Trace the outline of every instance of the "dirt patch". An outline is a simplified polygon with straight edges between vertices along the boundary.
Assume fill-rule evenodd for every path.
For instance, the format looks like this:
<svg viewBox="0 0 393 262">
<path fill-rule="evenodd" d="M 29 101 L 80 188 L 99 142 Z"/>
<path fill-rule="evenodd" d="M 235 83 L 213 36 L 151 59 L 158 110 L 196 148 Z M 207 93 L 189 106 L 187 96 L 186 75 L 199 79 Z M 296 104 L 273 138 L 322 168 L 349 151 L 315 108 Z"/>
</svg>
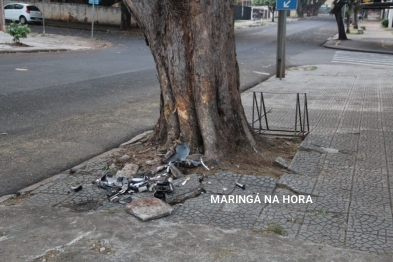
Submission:
<svg viewBox="0 0 393 262">
<path fill-rule="evenodd" d="M 97 253 L 106 255 L 112 252 L 113 254 L 113 251 L 108 245 L 105 241 L 94 240 L 89 243 L 89 248 L 95 252 Z"/>
<path fill-rule="evenodd" d="M 16 47 L 29 47 L 31 46 L 23 43 L 1 43 L 2 45 L 6 45 Z"/>
<path fill-rule="evenodd" d="M 30 198 L 30 195 L 28 194 L 25 194 L 21 195 L 15 195 L 9 199 L 0 204 L 1 205 L 9 206 L 18 205 Z"/>
<path fill-rule="evenodd" d="M 259 141 L 257 146 L 261 149 L 262 153 L 258 154 L 253 150 L 240 149 L 232 154 L 227 156 L 225 160 L 219 163 L 215 161 L 206 161 L 205 164 L 211 169 L 208 171 L 202 166 L 194 168 L 178 167 L 183 174 L 204 174 L 206 175 L 223 171 L 228 171 L 237 174 L 244 174 L 260 176 L 269 176 L 275 179 L 279 179 L 284 174 L 286 170 L 274 165 L 274 160 L 280 156 L 290 163 L 297 151 L 298 146 L 301 142 L 301 139 L 295 138 L 288 139 L 288 138 L 271 137 L 266 139 L 266 142 Z M 164 158 L 164 152 L 158 147 L 153 146 L 146 142 L 138 142 L 127 147 L 122 150 L 113 157 L 108 164 L 108 166 L 114 164 L 118 169 L 122 169 L 126 164 L 131 163 L 135 164 L 139 166 L 138 175 L 142 176 L 161 165 Z M 131 156 L 126 162 L 120 159 L 125 155 Z"/>
</svg>

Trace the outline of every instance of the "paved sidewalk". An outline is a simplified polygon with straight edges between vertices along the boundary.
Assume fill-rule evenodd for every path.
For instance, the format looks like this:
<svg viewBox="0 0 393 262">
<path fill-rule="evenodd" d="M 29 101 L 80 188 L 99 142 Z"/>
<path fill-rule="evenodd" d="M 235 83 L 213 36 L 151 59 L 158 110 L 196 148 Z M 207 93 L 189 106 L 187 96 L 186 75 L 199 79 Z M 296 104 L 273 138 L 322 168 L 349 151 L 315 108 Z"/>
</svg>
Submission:
<svg viewBox="0 0 393 262">
<path fill-rule="evenodd" d="M 281 95 L 269 94 L 265 98 L 270 124 L 285 126 L 287 120 L 293 123 L 294 99 L 287 93 L 304 92 L 308 93 L 311 133 L 304 141 L 285 175 L 278 181 L 271 178 L 231 174 L 216 174 L 203 182 L 207 193 L 176 206 L 172 216 L 148 222 L 140 222 L 123 211 L 121 205 L 108 202 L 104 193 L 91 184 L 105 164 L 106 159 L 112 152 L 77 167 L 77 173 L 71 175 L 66 172 L 23 191 L 31 193 L 31 197 L 16 206 L 0 206 L 0 259 L 6 261 L 90 261 L 97 258 L 101 261 L 125 261 L 131 257 L 136 261 L 151 261 L 157 259 L 164 261 L 314 261 L 391 261 L 393 252 L 392 197 L 392 181 L 393 159 L 390 153 L 393 146 L 393 106 L 392 73 L 390 68 L 375 66 L 318 65 L 292 68 L 283 80 L 273 78 L 242 94 L 242 101 L 249 116 L 253 91 L 286 93 Z M 263 203 L 211 203 L 211 196 L 217 193 L 227 195 L 254 195 L 258 192 Z M 310 195 L 313 203 L 282 203 L 283 195 L 295 196 Z M 272 224 L 282 227 L 285 237 L 271 235 L 265 232 Z M 264 195 L 276 195 L 281 203 L 264 203 Z M 245 191 L 233 187 L 233 182 L 237 180 L 247 185 Z M 70 187 L 76 184 L 83 184 L 83 190 L 70 193 Z M 153 194 L 148 192 L 135 195 L 133 200 Z M 373 80 L 361 73 L 365 69 L 373 76 Z"/>
<path fill-rule="evenodd" d="M 393 168 L 393 159 L 391 153 L 393 146 L 393 112 L 392 67 L 379 66 L 335 65 L 305 66 L 289 70 L 285 79 L 281 80 L 272 78 L 243 94 L 243 102 L 247 105 L 251 105 L 251 92 L 256 91 L 286 93 L 291 92 L 307 92 L 311 132 L 301 145 L 286 174 L 277 182 L 293 191 L 311 194 L 314 200 L 312 204 L 302 205 L 289 204 L 285 205 L 276 204 L 264 209 L 257 221 L 257 226 L 266 226 L 268 222 L 276 222 L 286 227 L 288 235 L 296 239 L 328 244 L 333 246 L 382 253 L 393 253 L 393 222 L 392 218 L 393 180 L 391 176 Z M 293 123 L 295 108 L 295 96 L 266 94 L 265 99 L 270 124 L 282 128 L 285 121 Z M 292 115 L 289 111 L 288 107 L 292 108 Z M 365 69 L 368 73 L 364 74 Z"/>
<path fill-rule="evenodd" d="M 28 46 L 20 46 L 10 45 L 13 43 L 12 39 L 13 39 L 10 35 L 4 32 L 0 31 L 0 53 L 10 53 L 33 52 L 52 52 L 67 51 L 86 50 L 105 47 L 111 44 L 100 40 L 78 37 L 66 36 L 50 34 L 43 34 L 33 33 L 29 34 L 26 39 L 21 39 L 21 43 L 22 43 Z"/>
<path fill-rule="evenodd" d="M 363 34 L 357 34 L 357 30 L 351 28 L 351 34 L 347 34 L 347 38 L 350 40 L 337 40 L 338 36 L 333 37 L 327 41 L 324 45 L 327 48 L 352 51 L 359 51 L 375 53 L 388 54 L 393 54 L 393 29 L 382 28 L 380 20 L 370 19 L 369 20 L 359 21 L 359 29 L 363 26 L 367 29 L 363 31 Z"/>
</svg>

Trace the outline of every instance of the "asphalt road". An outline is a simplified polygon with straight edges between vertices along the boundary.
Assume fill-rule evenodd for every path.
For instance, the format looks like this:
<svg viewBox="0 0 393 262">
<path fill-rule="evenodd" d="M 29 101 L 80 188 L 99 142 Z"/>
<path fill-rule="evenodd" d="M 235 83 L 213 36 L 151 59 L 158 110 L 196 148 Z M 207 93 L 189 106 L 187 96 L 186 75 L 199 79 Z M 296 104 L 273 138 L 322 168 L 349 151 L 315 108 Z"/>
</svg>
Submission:
<svg viewBox="0 0 393 262">
<path fill-rule="evenodd" d="M 115 147 L 145 130 L 152 129 L 159 115 L 159 86 L 154 61 L 143 37 L 96 32 L 95 37 L 112 43 L 111 47 L 96 50 L 72 52 L 19 54 L 2 54 L 0 61 L 0 183 L 0 196 L 13 193 L 25 187 L 71 167 L 91 157 Z M 236 30 L 237 52 L 240 69 L 242 90 L 249 88 L 275 74 L 277 25 L 273 25 Z M 326 17 L 287 23 L 287 66 L 330 63 L 334 51 L 320 47 L 326 40 L 337 32 L 334 18 Z M 90 31 L 50 27 L 46 27 L 46 32 L 67 35 L 90 36 Z M 31 26 L 34 32 L 42 29 L 38 26 Z M 15 68 L 26 68 L 28 71 L 16 71 Z"/>
</svg>

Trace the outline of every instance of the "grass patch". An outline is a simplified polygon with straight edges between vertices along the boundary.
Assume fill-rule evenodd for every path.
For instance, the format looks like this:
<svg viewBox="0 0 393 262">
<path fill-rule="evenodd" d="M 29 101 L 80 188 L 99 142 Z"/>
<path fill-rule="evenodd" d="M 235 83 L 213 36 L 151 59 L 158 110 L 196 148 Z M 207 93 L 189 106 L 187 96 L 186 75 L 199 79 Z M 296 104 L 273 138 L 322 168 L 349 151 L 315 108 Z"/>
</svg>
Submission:
<svg viewBox="0 0 393 262">
<path fill-rule="evenodd" d="M 307 67 L 304 67 L 304 71 L 313 71 L 317 69 L 317 66 L 311 66 Z"/>
<path fill-rule="evenodd" d="M 282 226 L 277 223 L 273 222 L 269 222 L 271 223 L 268 223 L 268 227 L 267 230 L 274 233 L 282 235 L 285 235 L 285 230 Z"/>
<path fill-rule="evenodd" d="M 324 211 L 318 210 L 313 213 L 318 216 L 319 215 L 326 216 L 327 215 L 327 211 Z"/>
</svg>

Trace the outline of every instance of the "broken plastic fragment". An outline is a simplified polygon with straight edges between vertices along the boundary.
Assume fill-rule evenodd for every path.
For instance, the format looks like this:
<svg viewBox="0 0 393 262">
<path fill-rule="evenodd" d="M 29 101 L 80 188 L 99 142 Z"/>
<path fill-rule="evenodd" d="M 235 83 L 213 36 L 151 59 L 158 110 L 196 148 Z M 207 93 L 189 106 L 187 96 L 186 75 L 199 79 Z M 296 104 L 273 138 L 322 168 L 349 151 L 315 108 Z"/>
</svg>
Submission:
<svg viewBox="0 0 393 262">
<path fill-rule="evenodd" d="M 173 176 L 173 177 L 177 179 L 178 178 L 184 177 L 184 176 L 178 168 L 176 167 L 171 163 L 169 163 L 168 168 L 169 168 L 171 173 Z"/>
<path fill-rule="evenodd" d="M 82 190 L 83 186 L 82 188 L 82 185 L 77 185 L 79 186 L 74 186 L 70 188 L 75 192 L 79 192 L 78 191 Z"/>
<path fill-rule="evenodd" d="M 155 189 L 156 193 L 158 191 L 168 193 L 172 193 L 174 189 L 172 183 L 168 182 L 160 182 L 156 184 Z"/>
<path fill-rule="evenodd" d="M 176 146 L 175 153 L 170 156 L 166 161 L 165 159 L 165 163 L 176 162 L 183 161 L 186 159 L 190 152 L 190 149 L 185 141 L 182 142 L 182 143 Z"/>
<path fill-rule="evenodd" d="M 124 197 L 120 199 L 119 198 L 119 203 L 122 204 L 124 204 L 132 202 L 132 200 L 131 196 L 126 196 L 128 197 Z"/>
<path fill-rule="evenodd" d="M 190 180 L 190 176 L 189 178 L 188 176 L 182 184 L 184 186 L 187 182 L 188 181 Z"/>
<path fill-rule="evenodd" d="M 166 198 L 166 194 L 164 192 L 158 191 L 154 193 L 154 197 L 158 198 L 164 201 L 165 203 Z"/>
<path fill-rule="evenodd" d="M 236 186 L 244 190 L 245 190 L 245 185 L 243 184 L 239 184 L 241 183 L 236 182 Z"/>
<path fill-rule="evenodd" d="M 210 170 L 204 163 L 202 159 L 202 158 L 201 156 L 200 161 L 202 165 L 206 170 Z"/>
</svg>

